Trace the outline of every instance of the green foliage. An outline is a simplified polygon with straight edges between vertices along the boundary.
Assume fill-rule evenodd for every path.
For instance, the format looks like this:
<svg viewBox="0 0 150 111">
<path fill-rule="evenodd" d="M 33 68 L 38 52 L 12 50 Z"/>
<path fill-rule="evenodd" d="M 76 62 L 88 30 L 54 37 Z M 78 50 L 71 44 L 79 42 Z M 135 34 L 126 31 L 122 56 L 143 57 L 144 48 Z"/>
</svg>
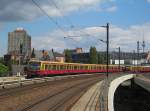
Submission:
<svg viewBox="0 0 150 111">
<path fill-rule="evenodd" d="M 107 63 L 107 59 L 106 52 L 105 53 L 101 52 L 103 53 L 98 53 L 98 64 L 106 64 Z M 108 60 L 110 64 L 110 55 L 108 55 Z"/>
<path fill-rule="evenodd" d="M 5 76 L 8 71 L 9 70 L 7 66 L 6 66 L 1 63 L 0 64 L 0 76 Z"/>
<path fill-rule="evenodd" d="M 106 53 L 98 53 L 98 64 L 106 64 Z"/>
<path fill-rule="evenodd" d="M 98 62 L 98 57 L 97 52 L 95 47 L 90 47 L 90 55 L 89 62 L 92 64 L 97 64 Z"/>
<path fill-rule="evenodd" d="M 64 49 L 65 57 L 65 61 L 68 62 L 72 62 L 71 51 L 67 49 L 65 51 Z"/>
</svg>

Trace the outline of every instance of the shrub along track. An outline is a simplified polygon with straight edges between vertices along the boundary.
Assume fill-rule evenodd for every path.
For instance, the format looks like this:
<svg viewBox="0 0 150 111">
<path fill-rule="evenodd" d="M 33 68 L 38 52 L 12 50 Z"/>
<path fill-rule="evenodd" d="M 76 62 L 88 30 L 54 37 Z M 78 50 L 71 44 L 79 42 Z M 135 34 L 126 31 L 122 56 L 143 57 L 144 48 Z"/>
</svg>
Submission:
<svg viewBox="0 0 150 111">
<path fill-rule="evenodd" d="M 28 111 L 26 110 L 32 111 L 36 110 L 37 111 L 59 111 L 68 110 L 71 106 L 89 87 L 98 81 L 103 79 L 105 77 L 102 75 L 89 75 L 87 76 L 80 76 L 72 78 L 66 78 L 61 80 L 57 80 L 44 83 L 37 84 L 28 86 L 23 86 L 23 87 L 5 90 L 1 90 L 0 93 L 0 111 L 17 111 L 15 110 L 22 111 Z"/>
</svg>

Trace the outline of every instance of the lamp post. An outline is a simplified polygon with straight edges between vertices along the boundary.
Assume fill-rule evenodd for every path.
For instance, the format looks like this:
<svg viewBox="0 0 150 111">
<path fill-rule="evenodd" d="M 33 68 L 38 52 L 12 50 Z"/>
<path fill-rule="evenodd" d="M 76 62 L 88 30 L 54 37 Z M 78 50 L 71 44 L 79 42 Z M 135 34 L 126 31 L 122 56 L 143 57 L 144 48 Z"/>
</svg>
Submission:
<svg viewBox="0 0 150 111">
<path fill-rule="evenodd" d="M 99 40 L 106 43 L 107 47 L 106 46 L 106 51 L 107 65 L 107 71 L 106 76 L 107 74 L 107 78 L 108 80 L 109 73 L 108 69 L 109 71 L 109 65 L 108 67 L 109 63 L 109 23 L 107 23 L 106 26 L 99 26 L 102 27 L 106 28 L 106 41 L 104 41 L 100 39 Z"/>
</svg>

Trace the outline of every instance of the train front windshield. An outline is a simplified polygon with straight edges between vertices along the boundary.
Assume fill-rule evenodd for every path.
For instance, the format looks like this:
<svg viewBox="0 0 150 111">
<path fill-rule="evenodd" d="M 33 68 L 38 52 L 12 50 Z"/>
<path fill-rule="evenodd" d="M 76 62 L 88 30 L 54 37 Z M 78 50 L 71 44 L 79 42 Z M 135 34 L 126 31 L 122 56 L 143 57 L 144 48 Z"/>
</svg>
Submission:
<svg viewBox="0 0 150 111">
<path fill-rule="evenodd" d="M 29 70 L 40 70 L 40 67 L 41 63 L 39 62 L 29 62 L 28 67 Z"/>
</svg>

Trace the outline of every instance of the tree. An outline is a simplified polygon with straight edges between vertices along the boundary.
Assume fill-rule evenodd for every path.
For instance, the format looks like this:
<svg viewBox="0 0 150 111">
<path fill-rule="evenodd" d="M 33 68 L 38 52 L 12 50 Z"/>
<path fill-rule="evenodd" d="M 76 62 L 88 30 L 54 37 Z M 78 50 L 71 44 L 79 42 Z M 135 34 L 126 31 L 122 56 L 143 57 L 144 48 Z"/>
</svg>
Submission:
<svg viewBox="0 0 150 111">
<path fill-rule="evenodd" d="M 99 52 L 98 55 L 98 64 L 106 64 L 107 63 L 107 59 L 106 52 Z M 110 53 L 108 56 L 108 61 L 110 64 Z"/>
<path fill-rule="evenodd" d="M 97 64 L 98 62 L 98 57 L 97 52 L 95 47 L 90 47 L 90 53 L 89 62 L 92 64 Z"/>
<path fill-rule="evenodd" d="M 65 51 L 64 49 L 65 57 L 65 61 L 68 62 L 72 62 L 72 58 L 71 53 L 67 48 Z"/>
<path fill-rule="evenodd" d="M 9 68 L 6 66 L 0 63 L 0 76 L 6 76 L 8 73 Z"/>
</svg>

